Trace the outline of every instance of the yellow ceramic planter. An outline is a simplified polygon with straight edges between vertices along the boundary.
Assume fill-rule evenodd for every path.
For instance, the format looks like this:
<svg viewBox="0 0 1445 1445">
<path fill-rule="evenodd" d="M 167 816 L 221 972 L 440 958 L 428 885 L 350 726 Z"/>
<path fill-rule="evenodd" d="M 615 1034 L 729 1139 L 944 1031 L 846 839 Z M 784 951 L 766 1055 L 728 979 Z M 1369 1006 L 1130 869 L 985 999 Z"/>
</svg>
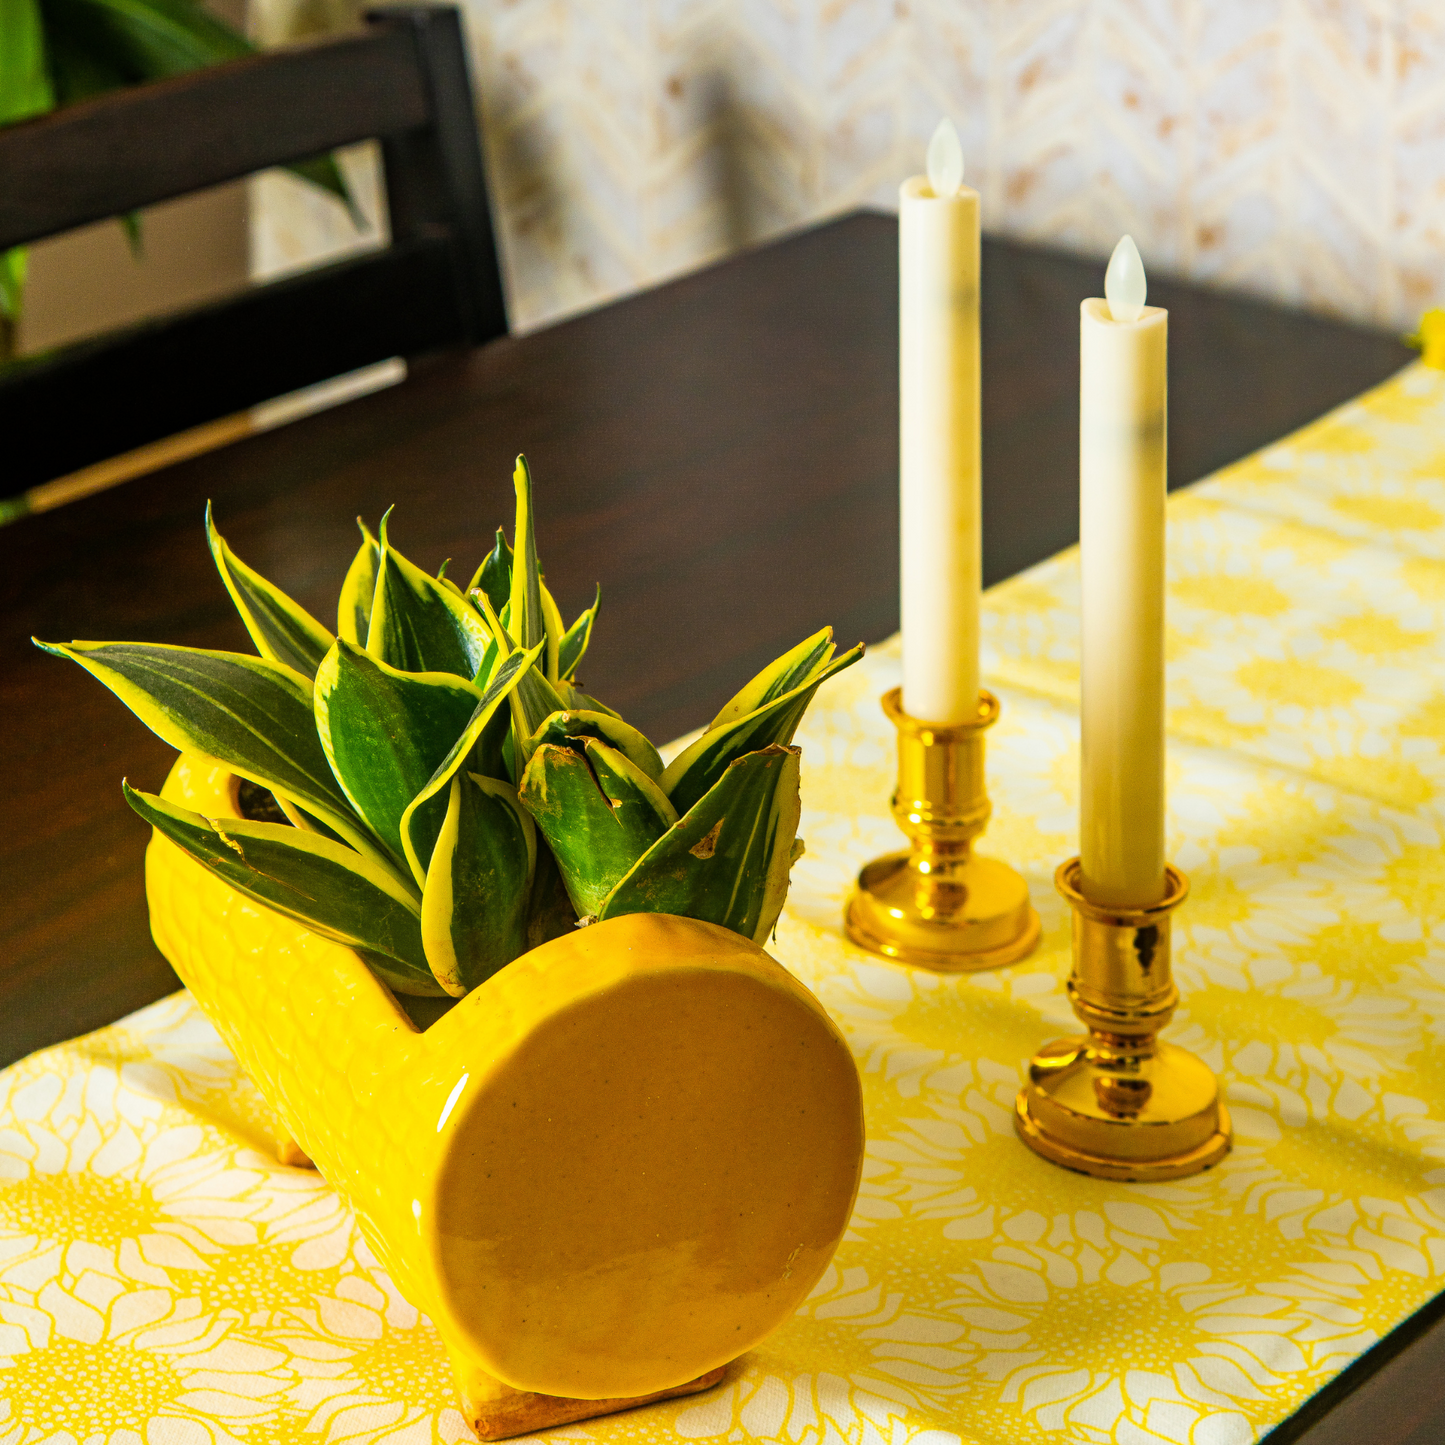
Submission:
<svg viewBox="0 0 1445 1445">
<path fill-rule="evenodd" d="M 845 1043 L 814 997 L 754 943 L 709 924 L 662 915 L 634 915 L 585 928 L 524 955 L 420 1033 L 354 952 L 244 898 L 157 834 L 147 853 L 147 887 L 156 941 L 310 1160 L 354 1206 L 362 1232 L 408 1298 L 433 1318 L 451 1354 L 468 1418 L 492 1438 L 701 1387 L 789 1316 L 821 1276 L 845 1228 L 858 1184 L 864 1138 L 858 1077 Z M 164 797 L 211 817 L 236 816 L 235 780 L 221 764 L 183 755 L 164 787 Z"/>
</svg>

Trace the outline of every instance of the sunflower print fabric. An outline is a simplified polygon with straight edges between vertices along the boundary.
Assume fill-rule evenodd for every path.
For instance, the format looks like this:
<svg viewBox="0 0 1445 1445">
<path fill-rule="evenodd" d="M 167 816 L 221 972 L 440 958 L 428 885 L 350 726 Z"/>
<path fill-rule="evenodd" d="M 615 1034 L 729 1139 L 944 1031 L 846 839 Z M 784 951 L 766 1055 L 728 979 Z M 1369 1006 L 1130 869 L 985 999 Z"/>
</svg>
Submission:
<svg viewBox="0 0 1445 1445">
<path fill-rule="evenodd" d="M 1078 1031 L 1062 993 L 1070 962 L 1066 910 L 1050 886 L 1054 866 L 1077 849 L 1077 556 L 1068 552 L 992 591 L 985 602 L 985 676 L 1004 704 L 987 754 L 995 813 L 983 847 L 1026 870 L 1046 931 L 1034 956 L 998 973 L 949 978 L 880 962 L 843 941 L 839 919 L 856 868 L 900 843 L 888 815 L 894 740 L 877 700 L 899 677 L 894 643 L 824 688 L 802 734 L 806 847 L 773 951 L 816 991 L 850 1038 L 865 1084 L 869 1138 L 865 1179 L 848 1238 L 805 1308 L 710 1393 L 552 1432 L 565 1441 L 824 1445 L 1017 1445 L 1021 1442 L 1248 1445 L 1445 1285 L 1445 373 L 1419 367 L 1171 501 L 1169 535 L 1170 856 L 1194 884 L 1174 927 L 1182 1005 L 1169 1034 L 1220 1071 L 1237 1133 L 1233 1153 L 1209 1174 L 1157 1186 L 1099 1182 L 1048 1166 L 1014 1139 L 1010 1113 L 1023 1063 L 1044 1039 Z M 0 1072 L 0 1445 L 226 1445 L 226 1441 L 412 1445 L 468 1439 L 437 1334 L 379 1270 L 344 1208 L 316 1175 L 273 1162 L 274 1119 L 185 994 Z"/>
</svg>

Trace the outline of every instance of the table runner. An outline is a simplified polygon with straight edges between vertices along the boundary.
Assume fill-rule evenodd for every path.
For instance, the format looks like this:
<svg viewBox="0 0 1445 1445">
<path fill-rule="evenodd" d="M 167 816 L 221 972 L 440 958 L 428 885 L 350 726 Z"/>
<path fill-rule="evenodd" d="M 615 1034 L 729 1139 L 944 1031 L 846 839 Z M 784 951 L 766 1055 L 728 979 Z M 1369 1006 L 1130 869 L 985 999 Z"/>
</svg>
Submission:
<svg viewBox="0 0 1445 1445">
<path fill-rule="evenodd" d="M 1046 930 L 1034 956 L 998 973 L 952 978 L 882 963 L 843 941 L 838 918 L 859 864 L 899 843 L 885 804 L 893 782 L 893 737 L 876 701 L 899 678 L 896 641 L 823 689 L 802 731 L 806 846 L 773 952 L 817 992 L 847 1034 L 864 1078 L 869 1140 L 864 1182 L 848 1237 L 806 1306 L 711 1393 L 554 1432 L 575 1441 L 786 1441 L 796 1445 L 1001 1445 L 1037 1441 L 1242 1445 L 1259 1437 L 1445 1284 L 1445 668 L 1445 374 L 1420 365 L 1169 503 L 1169 854 L 1194 883 L 1175 925 L 1182 1006 L 1169 1034 L 1220 1071 L 1237 1131 L 1234 1152 L 1211 1173 L 1161 1186 L 1099 1182 L 1050 1167 L 1014 1140 L 1010 1111 L 1023 1062 L 1044 1039 L 1076 1030 L 1061 988 L 1069 970 L 1068 919 L 1049 879 L 1077 844 L 1077 552 L 1064 553 L 987 594 L 983 668 L 1004 709 L 988 745 L 994 816 L 984 846 L 1026 871 Z M 185 993 L 0 1072 L 0 1445 L 221 1445 L 234 1441 L 418 1444 L 466 1439 L 438 1335 L 379 1270 L 345 1209 L 317 1176 L 273 1163 L 274 1119 Z"/>
</svg>

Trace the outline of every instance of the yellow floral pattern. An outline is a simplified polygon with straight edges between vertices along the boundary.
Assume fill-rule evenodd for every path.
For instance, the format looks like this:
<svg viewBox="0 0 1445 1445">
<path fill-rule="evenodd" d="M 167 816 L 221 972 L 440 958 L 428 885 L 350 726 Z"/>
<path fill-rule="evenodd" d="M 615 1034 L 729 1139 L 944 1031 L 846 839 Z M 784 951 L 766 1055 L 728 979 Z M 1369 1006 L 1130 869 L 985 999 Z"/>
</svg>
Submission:
<svg viewBox="0 0 1445 1445">
<path fill-rule="evenodd" d="M 1445 1284 L 1445 667 L 1445 373 L 1417 365 L 1373 392 L 1170 503 L 1170 853 L 1195 885 L 1177 924 L 1182 1007 L 1171 1033 L 1221 1072 L 1237 1132 L 1234 1152 L 1213 1172 L 1152 1187 L 1095 1181 L 1052 1168 L 1016 1143 L 1009 1115 L 1022 1063 L 1045 1038 L 1075 1030 L 1061 986 L 1069 968 L 1068 922 L 1049 877 L 1075 846 L 1077 799 L 1077 557 L 1068 552 L 991 592 L 985 614 L 985 673 L 1005 705 L 988 751 L 995 815 L 985 845 L 1026 870 L 1045 924 L 1041 950 L 1012 969 L 960 979 L 884 964 L 845 943 L 838 924 L 847 887 L 861 862 L 898 844 L 887 810 L 894 742 L 877 697 L 898 678 L 897 646 L 886 644 L 820 695 L 803 735 L 806 842 L 775 951 L 820 996 L 848 1034 L 864 1077 L 870 1134 L 865 1180 L 847 1241 L 800 1313 L 709 1393 L 556 1432 L 575 1442 L 774 1441 L 797 1445 L 1002 1445 L 1033 1441 L 1248 1445 Z M 381 1271 L 336 1198 L 315 1175 L 273 1162 L 274 1120 L 190 1000 L 179 994 L 89 1037 L 37 1055 L 0 1074 L 0 1445 L 216 1445 L 260 1441 L 414 1445 L 467 1439 L 438 1336 Z"/>
</svg>

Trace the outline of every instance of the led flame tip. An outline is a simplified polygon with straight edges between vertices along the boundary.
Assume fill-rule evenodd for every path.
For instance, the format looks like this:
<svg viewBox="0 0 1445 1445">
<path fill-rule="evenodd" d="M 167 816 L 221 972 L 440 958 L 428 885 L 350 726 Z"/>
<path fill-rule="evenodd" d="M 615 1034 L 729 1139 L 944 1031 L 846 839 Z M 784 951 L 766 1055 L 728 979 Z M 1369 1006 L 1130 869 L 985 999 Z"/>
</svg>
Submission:
<svg viewBox="0 0 1445 1445">
<path fill-rule="evenodd" d="M 1147 295 L 1147 279 L 1138 248 L 1130 235 L 1126 234 L 1120 239 L 1113 252 L 1107 268 L 1105 280 L 1105 298 L 1113 321 L 1133 322 L 1138 320 L 1143 312 Z"/>
<path fill-rule="evenodd" d="M 964 157 L 957 131 L 951 119 L 945 117 L 939 123 L 928 145 L 926 167 L 930 188 L 935 198 L 950 198 L 956 196 L 962 184 L 964 175 Z"/>
</svg>

